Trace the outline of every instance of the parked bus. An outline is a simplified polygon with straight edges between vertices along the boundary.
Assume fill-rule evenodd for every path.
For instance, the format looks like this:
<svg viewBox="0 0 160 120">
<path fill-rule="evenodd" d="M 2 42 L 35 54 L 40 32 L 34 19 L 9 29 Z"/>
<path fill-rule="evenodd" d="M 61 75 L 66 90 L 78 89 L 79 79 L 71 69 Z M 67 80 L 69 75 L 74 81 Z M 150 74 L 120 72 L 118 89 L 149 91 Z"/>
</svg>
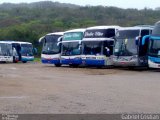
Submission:
<svg viewBox="0 0 160 120">
<path fill-rule="evenodd" d="M 29 61 L 33 61 L 34 59 L 34 54 L 33 56 L 34 52 L 34 49 L 32 43 L 28 42 L 14 41 L 13 43 L 12 41 L 12 45 L 17 51 L 17 53 L 19 57 L 19 61 L 23 61 L 21 62 L 25 63 Z"/>
<path fill-rule="evenodd" d="M 24 63 L 26 63 L 28 61 L 33 61 L 34 59 L 33 52 L 33 48 L 32 43 L 27 42 L 11 41 L 1 41 L 0 44 L 1 44 L 0 49 L 1 59 L 0 61 L 7 62 L 12 62 L 17 63 L 15 62 L 22 61 Z"/>
<path fill-rule="evenodd" d="M 82 41 L 82 64 L 86 65 L 87 66 L 95 66 L 100 67 L 105 66 L 109 66 L 113 65 L 112 57 L 113 53 L 114 39 L 116 31 L 119 29 L 119 26 L 96 26 L 94 27 L 90 27 L 86 29 L 83 40 Z"/>
<path fill-rule="evenodd" d="M 32 43 L 28 42 L 14 41 L 5 41 L 6 43 L 11 44 L 12 48 L 12 50 L 13 54 L 12 52 L 13 60 L 14 64 L 15 63 L 19 61 L 23 61 L 21 62 L 25 63 L 29 61 L 33 61 L 34 60 L 33 51 L 33 47 Z"/>
<path fill-rule="evenodd" d="M 39 42 L 43 42 L 43 46 L 41 55 L 41 59 L 42 63 L 47 64 L 53 64 L 57 67 L 61 66 L 60 60 L 61 54 L 61 42 L 63 34 L 63 32 L 56 32 L 54 33 L 50 33 L 44 36 L 39 39 Z"/>
<path fill-rule="evenodd" d="M 125 66 L 131 68 L 133 68 L 137 66 L 147 66 L 147 43 L 146 45 L 142 45 L 142 40 L 143 36 L 151 34 L 152 30 L 152 27 L 125 27 L 127 28 L 123 28 L 117 31 L 115 39 L 116 39 L 115 48 L 114 46 L 114 51 L 113 56 L 114 54 L 113 61 L 115 66 Z"/>
<path fill-rule="evenodd" d="M 82 63 L 81 56 L 81 41 L 83 38 L 83 34 L 84 36 L 85 29 L 73 29 L 75 30 L 70 30 L 65 32 L 63 37 L 62 44 L 61 60 L 61 64 L 64 64 L 72 66 L 78 66 Z"/>
<path fill-rule="evenodd" d="M 8 42 L 4 41 L 0 41 L 0 62 L 13 62 L 13 55 L 12 44 Z"/>
<path fill-rule="evenodd" d="M 151 68 L 160 68 L 160 21 L 156 23 L 152 33 L 151 35 L 145 35 L 147 36 L 143 37 L 142 44 L 143 45 L 149 44 L 148 49 L 148 66 Z"/>
</svg>

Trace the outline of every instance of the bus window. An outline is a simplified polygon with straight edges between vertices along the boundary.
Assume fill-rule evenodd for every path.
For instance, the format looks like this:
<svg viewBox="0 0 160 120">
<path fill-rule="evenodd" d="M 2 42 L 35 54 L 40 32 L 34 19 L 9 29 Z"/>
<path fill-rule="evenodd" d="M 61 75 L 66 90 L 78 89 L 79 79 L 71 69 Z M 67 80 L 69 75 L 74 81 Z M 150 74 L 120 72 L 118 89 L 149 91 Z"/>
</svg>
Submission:
<svg viewBox="0 0 160 120">
<path fill-rule="evenodd" d="M 149 35 L 150 33 L 150 31 L 148 30 L 142 30 L 141 33 L 141 38 L 146 35 Z"/>
</svg>

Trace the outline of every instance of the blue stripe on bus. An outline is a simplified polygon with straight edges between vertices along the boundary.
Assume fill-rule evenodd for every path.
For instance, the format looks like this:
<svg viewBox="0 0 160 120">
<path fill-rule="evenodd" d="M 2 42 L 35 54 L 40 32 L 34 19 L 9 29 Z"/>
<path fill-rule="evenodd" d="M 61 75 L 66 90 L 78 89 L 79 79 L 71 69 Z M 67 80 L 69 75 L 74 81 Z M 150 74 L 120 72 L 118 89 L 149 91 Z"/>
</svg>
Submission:
<svg viewBox="0 0 160 120">
<path fill-rule="evenodd" d="M 160 63 L 160 58 L 148 56 L 148 59 L 153 62 L 158 63 Z"/>
<path fill-rule="evenodd" d="M 35 59 L 33 58 L 23 58 L 22 56 L 21 61 L 33 61 Z"/>
<path fill-rule="evenodd" d="M 53 59 L 55 60 L 51 59 L 41 59 L 41 62 L 45 64 L 60 64 L 60 60 L 56 59 L 58 60 Z"/>
<path fill-rule="evenodd" d="M 160 40 L 160 37 L 156 36 L 149 36 L 153 39 Z"/>
<path fill-rule="evenodd" d="M 93 66 L 104 66 L 105 64 L 105 60 L 97 60 L 89 59 L 85 59 L 87 60 L 82 60 L 82 63 L 86 65 Z"/>
<path fill-rule="evenodd" d="M 74 64 L 78 65 L 82 64 L 82 60 L 80 59 L 62 59 L 61 62 L 61 64 L 65 64 L 69 65 L 70 64 Z"/>
</svg>

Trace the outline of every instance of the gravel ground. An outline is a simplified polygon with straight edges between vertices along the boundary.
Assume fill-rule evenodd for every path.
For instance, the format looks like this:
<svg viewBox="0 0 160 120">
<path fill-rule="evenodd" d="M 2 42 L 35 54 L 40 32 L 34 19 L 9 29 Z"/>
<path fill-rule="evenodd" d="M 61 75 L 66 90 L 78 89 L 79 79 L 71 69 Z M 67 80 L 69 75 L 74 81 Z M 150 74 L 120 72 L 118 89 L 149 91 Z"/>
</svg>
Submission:
<svg viewBox="0 0 160 120">
<path fill-rule="evenodd" d="M 60 68 L 55 67 L 52 65 L 44 65 L 40 63 L 35 63 L 35 62 L 23 64 L 24 63 L 12 64 L 0 64 L 0 113 L 29 114 L 29 113 L 36 114 L 44 113 L 48 114 L 53 113 L 63 114 L 70 113 L 78 114 L 83 113 L 92 113 L 90 114 L 99 113 L 103 114 L 106 113 L 158 113 L 160 110 L 160 72 L 156 70 L 135 70 L 133 71 L 121 68 L 111 69 L 80 68 L 58 67 Z"/>
</svg>

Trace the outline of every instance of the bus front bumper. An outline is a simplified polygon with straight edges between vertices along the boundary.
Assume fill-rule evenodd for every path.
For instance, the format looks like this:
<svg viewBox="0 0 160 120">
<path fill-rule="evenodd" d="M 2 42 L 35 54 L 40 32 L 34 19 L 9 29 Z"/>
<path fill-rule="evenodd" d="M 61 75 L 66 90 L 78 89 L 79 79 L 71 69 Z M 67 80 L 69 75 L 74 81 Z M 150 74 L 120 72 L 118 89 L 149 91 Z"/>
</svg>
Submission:
<svg viewBox="0 0 160 120">
<path fill-rule="evenodd" d="M 72 65 L 81 65 L 82 63 L 82 59 L 80 58 L 77 58 L 73 59 L 61 59 L 61 64 Z"/>
<path fill-rule="evenodd" d="M 34 61 L 34 57 L 33 56 L 31 57 L 22 56 L 21 61 Z"/>
<path fill-rule="evenodd" d="M 44 64 L 60 64 L 60 59 L 41 59 L 41 62 Z"/>
<path fill-rule="evenodd" d="M 160 58 L 152 57 L 148 57 L 148 64 L 150 68 L 160 68 Z"/>
</svg>

